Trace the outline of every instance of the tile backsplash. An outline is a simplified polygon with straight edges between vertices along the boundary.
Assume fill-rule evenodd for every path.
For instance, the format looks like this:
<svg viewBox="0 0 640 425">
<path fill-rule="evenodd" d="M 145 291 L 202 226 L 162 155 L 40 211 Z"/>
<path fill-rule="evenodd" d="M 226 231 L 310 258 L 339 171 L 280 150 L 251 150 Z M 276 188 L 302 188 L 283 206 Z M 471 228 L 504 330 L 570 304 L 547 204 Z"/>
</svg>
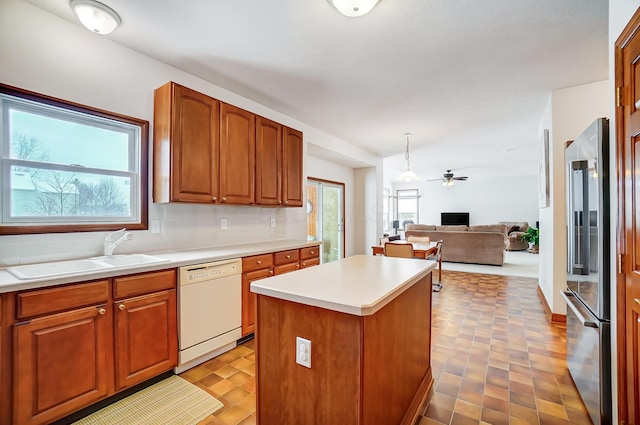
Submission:
<svg viewBox="0 0 640 425">
<path fill-rule="evenodd" d="M 149 220 L 158 220 L 160 233 L 153 233 L 149 230 L 143 231 L 132 231 L 133 239 L 123 243 L 115 249 L 115 254 L 148 253 L 189 249 L 282 239 L 304 239 L 306 235 L 306 216 L 302 208 L 273 208 L 201 205 L 193 204 L 151 204 L 149 210 Z M 103 242 L 107 232 L 76 232 L 78 233 L 0 236 L 0 268 L 14 265 L 63 260 L 103 255 Z M 227 219 L 227 230 L 221 230 L 221 219 Z M 271 219 L 276 220 L 276 227 L 271 227 Z"/>
</svg>

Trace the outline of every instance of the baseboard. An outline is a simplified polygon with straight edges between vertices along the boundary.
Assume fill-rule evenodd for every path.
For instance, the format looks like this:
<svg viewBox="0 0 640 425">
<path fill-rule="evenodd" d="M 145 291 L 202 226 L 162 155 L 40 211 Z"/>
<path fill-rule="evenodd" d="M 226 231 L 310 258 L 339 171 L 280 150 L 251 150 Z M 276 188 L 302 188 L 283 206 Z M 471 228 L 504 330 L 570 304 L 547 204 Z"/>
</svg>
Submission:
<svg viewBox="0 0 640 425">
<path fill-rule="evenodd" d="M 547 302 L 547 301 L 539 285 L 537 287 L 537 292 L 540 299 L 542 301 L 546 316 L 548 321 L 557 324 L 566 325 L 566 315 L 555 313 L 553 313 Z"/>
</svg>

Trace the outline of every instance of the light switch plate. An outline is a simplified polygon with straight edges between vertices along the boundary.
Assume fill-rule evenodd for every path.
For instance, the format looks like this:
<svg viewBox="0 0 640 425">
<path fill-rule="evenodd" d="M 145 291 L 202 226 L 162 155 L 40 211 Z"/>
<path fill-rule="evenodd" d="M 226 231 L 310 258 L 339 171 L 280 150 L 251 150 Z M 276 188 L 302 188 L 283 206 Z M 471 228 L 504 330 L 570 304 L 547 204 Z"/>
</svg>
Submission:
<svg viewBox="0 0 640 425">
<path fill-rule="evenodd" d="M 221 228 L 222 230 L 226 230 L 228 227 L 227 219 L 221 219 L 220 224 L 221 222 Z"/>
<path fill-rule="evenodd" d="M 296 337 L 296 363 L 311 369 L 311 341 L 300 337 Z"/>
</svg>

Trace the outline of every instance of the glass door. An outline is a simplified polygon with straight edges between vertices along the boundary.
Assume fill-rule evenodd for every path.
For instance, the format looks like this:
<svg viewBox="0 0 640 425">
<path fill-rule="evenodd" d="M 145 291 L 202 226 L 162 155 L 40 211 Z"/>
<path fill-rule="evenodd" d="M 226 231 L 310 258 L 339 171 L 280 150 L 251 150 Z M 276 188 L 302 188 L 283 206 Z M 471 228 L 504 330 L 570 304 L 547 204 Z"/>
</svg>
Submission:
<svg viewBox="0 0 640 425">
<path fill-rule="evenodd" d="M 322 247 L 321 264 L 344 258 L 345 235 L 344 230 L 344 183 L 334 182 L 309 177 L 307 187 L 307 228 L 308 240 L 315 240 L 322 241 Z"/>
</svg>

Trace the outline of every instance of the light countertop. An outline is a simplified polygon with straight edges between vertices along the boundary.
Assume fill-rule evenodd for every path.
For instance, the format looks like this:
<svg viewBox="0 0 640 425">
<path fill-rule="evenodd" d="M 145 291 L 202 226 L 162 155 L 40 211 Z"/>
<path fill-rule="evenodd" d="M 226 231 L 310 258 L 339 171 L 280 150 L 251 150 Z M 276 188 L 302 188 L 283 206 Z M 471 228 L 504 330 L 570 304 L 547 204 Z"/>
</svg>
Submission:
<svg viewBox="0 0 640 425">
<path fill-rule="evenodd" d="M 136 273 L 160 270 L 196 264 L 250 256 L 273 252 L 319 245 L 321 241 L 287 240 L 269 241 L 186 250 L 144 253 L 168 260 L 164 262 L 147 264 L 115 269 L 104 269 L 87 271 L 61 276 L 57 276 L 40 279 L 20 280 L 4 269 L 0 269 L 0 293 L 10 292 L 27 289 L 40 288 L 68 283 L 99 279 Z"/>
<path fill-rule="evenodd" d="M 293 273 L 276 276 L 251 283 L 251 291 L 255 293 L 294 302 L 360 316 L 372 315 L 418 281 L 429 274 L 438 264 L 432 260 L 410 259 L 365 255 L 356 255 L 345 259 L 300 270 Z"/>
</svg>

